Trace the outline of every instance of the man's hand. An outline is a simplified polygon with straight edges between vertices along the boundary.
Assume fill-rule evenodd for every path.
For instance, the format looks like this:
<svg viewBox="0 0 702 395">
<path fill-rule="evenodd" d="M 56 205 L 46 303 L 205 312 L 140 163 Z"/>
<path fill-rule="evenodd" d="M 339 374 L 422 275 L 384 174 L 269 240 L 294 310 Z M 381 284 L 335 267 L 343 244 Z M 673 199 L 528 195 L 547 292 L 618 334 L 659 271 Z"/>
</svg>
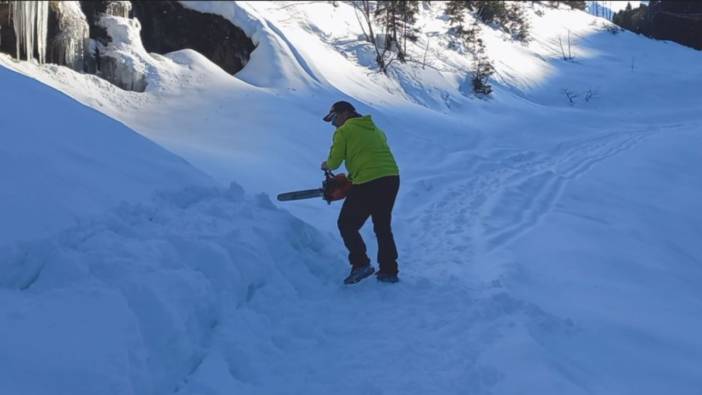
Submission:
<svg viewBox="0 0 702 395">
<path fill-rule="evenodd" d="M 321 170 L 328 170 L 327 163 L 326 161 L 323 161 L 320 166 Z"/>
</svg>

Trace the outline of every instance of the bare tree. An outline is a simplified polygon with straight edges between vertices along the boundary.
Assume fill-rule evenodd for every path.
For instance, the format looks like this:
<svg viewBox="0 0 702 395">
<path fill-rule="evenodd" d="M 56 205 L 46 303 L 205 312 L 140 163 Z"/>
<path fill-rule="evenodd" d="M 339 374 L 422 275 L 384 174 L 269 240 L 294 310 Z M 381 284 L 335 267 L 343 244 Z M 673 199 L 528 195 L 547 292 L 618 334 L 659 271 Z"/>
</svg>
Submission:
<svg viewBox="0 0 702 395">
<path fill-rule="evenodd" d="M 568 89 L 562 89 L 562 91 L 561 91 L 566 97 L 568 99 L 569 103 L 571 106 L 575 104 L 575 100 L 578 96 L 578 94 Z"/>
<path fill-rule="evenodd" d="M 374 2 L 367 0 L 358 0 L 353 2 L 355 12 L 357 19 L 367 41 L 373 45 L 376 55 L 376 61 L 381 72 L 386 73 L 390 65 L 396 58 L 394 52 L 390 50 L 390 46 L 385 43 L 388 39 L 387 23 L 383 32 L 384 44 L 380 45 L 378 38 L 375 34 L 373 28 L 373 18 L 375 11 Z"/>
<path fill-rule="evenodd" d="M 429 49 L 430 39 L 428 36 L 426 46 L 423 57 L 422 64 L 422 69 L 425 69 L 426 63 L 427 54 Z"/>
<path fill-rule="evenodd" d="M 589 89 L 585 92 L 584 99 L 584 100 L 587 104 L 588 103 L 592 100 L 597 98 L 599 95 L 598 91 L 597 90 Z"/>
<path fill-rule="evenodd" d="M 572 42 L 571 37 L 570 30 L 568 30 L 567 41 L 567 45 L 565 48 L 563 42 L 562 37 L 559 36 L 559 43 L 563 60 L 570 61 L 574 59 L 574 57 L 572 51 Z"/>
</svg>

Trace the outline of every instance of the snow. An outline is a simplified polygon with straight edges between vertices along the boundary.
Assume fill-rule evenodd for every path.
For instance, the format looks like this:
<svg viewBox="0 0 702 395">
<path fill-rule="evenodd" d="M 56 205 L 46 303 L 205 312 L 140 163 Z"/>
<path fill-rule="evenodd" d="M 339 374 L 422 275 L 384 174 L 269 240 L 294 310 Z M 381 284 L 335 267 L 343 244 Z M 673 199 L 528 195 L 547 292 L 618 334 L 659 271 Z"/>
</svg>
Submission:
<svg viewBox="0 0 702 395">
<path fill-rule="evenodd" d="M 143 394 L 172 392 L 184 389 L 201 364 L 210 363 L 210 349 L 220 347 L 222 332 L 243 330 L 241 315 L 248 308 L 236 309 L 252 302 L 275 305 L 281 300 L 320 296 L 312 292 L 340 272 L 326 262 L 338 259 L 319 232 L 274 206 L 266 197 L 245 195 L 240 186 L 232 185 L 228 188 L 193 187 L 170 193 L 159 193 L 149 202 L 123 205 L 94 220 L 69 229 L 53 238 L 35 241 L 2 253 L 1 295 L 4 302 L 0 310 L 4 323 L 0 328 L 3 338 L 16 340 L 0 342 L 3 370 L 0 376 L 0 392 L 17 394 L 76 393 Z M 228 340 L 256 344 L 259 338 L 253 333 Z M 225 350 L 228 358 L 237 358 L 239 353 L 234 346 Z M 230 369 L 237 369 L 238 361 L 232 360 Z"/>
<path fill-rule="evenodd" d="M 520 274 L 511 281 L 517 295 L 524 296 L 557 315 L 566 314 L 579 324 L 580 347 L 577 353 L 568 352 L 567 346 L 549 340 L 544 346 L 548 352 L 560 356 L 569 355 L 571 369 L 597 393 L 695 393 L 699 387 L 700 369 L 700 322 L 699 285 L 702 273 L 699 265 L 702 249 L 696 239 L 700 231 L 701 217 L 698 209 L 701 195 L 698 169 L 689 165 L 702 159 L 697 148 L 701 141 L 698 124 L 671 125 L 650 135 L 635 144 L 626 143 L 618 147 L 622 151 L 606 161 L 612 166 L 595 166 L 583 173 L 582 177 L 563 191 L 558 203 L 536 233 L 526 234 L 509 248 L 515 262 L 531 261 L 519 267 Z"/>
<path fill-rule="evenodd" d="M 105 14 L 100 17 L 98 25 L 104 27 L 111 41 L 106 45 L 98 44 L 100 60 L 100 72 L 103 77 L 124 89 L 132 91 L 143 92 L 146 87 L 147 64 L 151 63 L 151 58 L 143 47 L 140 35 L 141 26 L 139 20 Z"/>
<path fill-rule="evenodd" d="M 486 27 L 481 32 L 496 70 L 493 98 L 484 101 L 463 93 L 470 56 L 449 49 L 440 3 L 422 8 L 420 40 L 409 47 L 412 59 L 429 59 L 395 66 L 387 77 L 374 71 L 371 47 L 357 40 L 361 32 L 349 3 L 305 2 L 183 2 L 187 7 L 228 17 L 258 45 L 245 69 L 232 77 L 192 49 L 161 56 L 144 52 L 133 29 L 122 30 L 122 50 L 136 55 L 145 65 L 146 91 L 126 92 L 100 79 L 58 66 L 16 62 L 0 54 L 0 65 L 33 77 L 104 113 L 189 162 L 192 167 L 140 137 L 133 148 L 123 141 L 137 138 L 120 124 L 109 142 L 121 155 L 100 148 L 93 158 L 110 158 L 129 175 L 120 180 L 109 168 L 76 166 L 77 157 L 100 145 L 93 140 L 63 156 L 63 143 L 83 140 L 66 138 L 26 146 L 56 160 L 42 171 L 61 171 L 84 183 L 84 200 L 63 206 L 81 213 L 90 204 L 97 206 L 88 219 L 68 222 L 0 250 L 0 340 L 0 375 L 0 392 L 18 394 L 68 393 L 79 394 L 291 394 L 465 394 L 555 393 L 560 394 L 695 394 L 702 385 L 702 309 L 700 304 L 702 207 L 700 136 L 700 52 L 671 43 L 655 41 L 626 32 L 611 34 L 609 21 L 581 12 L 526 4 L 534 28 L 530 44 L 511 43 L 502 32 Z M 339 284 L 348 269 L 335 221 L 339 206 L 318 200 L 273 204 L 268 197 L 280 192 L 317 187 L 322 177 L 317 167 L 327 154 L 332 130 L 320 120 L 333 101 L 348 99 L 384 129 L 400 166 L 402 184 L 393 220 L 400 252 L 400 284 L 386 286 L 369 279 L 350 288 Z M 29 196 L 42 199 L 23 212 L 51 207 L 53 197 L 67 197 L 74 189 L 59 183 L 37 193 L 39 183 L 5 199 L 3 206 L 12 214 Z M 28 81 L 0 67 L 2 104 L 25 88 L 5 81 Z M 1 167 L 31 175 L 32 155 L 0 156 L 9 162 Z M 34 112 L 34 102 L 57 93 L 34 83 L 38 95 L 8 113 Z M 570 34 L 575 59 L 561 60 L 560 45 Z M 374 257 L 373 231 L 367 226 L 363 233 Z M 134 176 L 152 170 L 153 178 L 141 184 Z M 102 198 L 120 192 L 121 206 Z M 91 120 L 71 123 L 102 131 Z M 7 226 L 22 226 L 24 215 L 12 218 Z M 572 104 L 564 97 L 564 88 L 578 95 Z M 21 125 L 27 116 L 0 120 Z"/>
<path fill-rule="evenodd" d="M 4 68 L 0 68 L 0 106 L 6 115 L 0 122 L 0 175 L 5 182 L 0 195 L 0 247 L 13 242 L 47 236 L 75 223 L 79 220 L 96 214 L 123 201 L 136 201 L 147 198 L 157 189 L 179 189 L 188 185 L 206 185 L 212 182 L 209 178 L 180 159 L 130 130 L 122 124 L 78 103 L 58 91 Z"/>
</svg>

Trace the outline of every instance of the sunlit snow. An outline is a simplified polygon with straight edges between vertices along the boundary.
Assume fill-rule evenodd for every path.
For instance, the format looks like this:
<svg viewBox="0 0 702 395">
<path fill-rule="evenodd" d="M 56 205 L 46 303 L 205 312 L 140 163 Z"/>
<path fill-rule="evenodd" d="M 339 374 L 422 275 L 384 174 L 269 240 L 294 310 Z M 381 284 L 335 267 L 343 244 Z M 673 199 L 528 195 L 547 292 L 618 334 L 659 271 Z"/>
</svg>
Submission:
<svg viewBox="0 0 702 395">
<path fill-rule="evenodd" d="M 190 48 L 163 55 L 146 53 L 138 35 L 138 23 L 114 16 L 102 22 L 116 39 L 111 49 L 140 63 L 146 85 L 143 93 L 124 91 L 100 78 L 55 65 L 18 61 L 0 53 L 0 143 L 0 214 L 0 394 L 222 394 L 697 394 L 702 386 L 701 244 L 702 218 L 701 51 L 612 29 L 610 21 L 578 11 L 523 2 L 533 26 L 529 44 L 513 42 L 503 32 L 486 26 L 480 31 L 496 69 L 491 98 L 480 99 L 469 92 L 471 54 L 450 48 L 442 2 L 421 3 L 418 42 L 409 44 L 410 63 L 394 63 L 387 76 L 377 72 L 372 47 L 362 40 L 355 11 L 347 2 L 183 2 L 188 8 L 221 15 L 245 31 L 257 46 L 245 68 L 233 77 Z M 399 249 L 400 283 L 388 287 L 370 279 L 349 288 L 340 284 L 349 267 L 335 224 L 340 205 L 314 200 L 274 204 L 269 197 L 281 192 L 319 187 L 333 129 L 321 121 L 334 100 L 349 100 L 384 129 L 400 167 L 401 187 L 392 223 Z M 564 61 L 560 45 L 570 37 L 574 59 Z M 376 249 L 371 225 L 363 231 L 372 258 Z"/>
</svg>

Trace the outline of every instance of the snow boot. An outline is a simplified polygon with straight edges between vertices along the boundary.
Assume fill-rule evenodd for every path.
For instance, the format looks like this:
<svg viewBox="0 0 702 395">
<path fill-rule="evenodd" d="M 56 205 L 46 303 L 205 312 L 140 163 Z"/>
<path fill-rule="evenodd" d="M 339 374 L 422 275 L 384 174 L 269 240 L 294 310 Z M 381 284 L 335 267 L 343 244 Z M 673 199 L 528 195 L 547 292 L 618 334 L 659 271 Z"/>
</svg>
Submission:
<svg viewBox="0 0 702 395">
<path fill-rule="evenodd" d="M 369 264 L 364 266 L 352 268 L 351 272 L 348 277 L 344 278 L 344 284 L 354 284 L 369 276 L 374 273 L 375 269 Z"/>
<path fill-rule="evenodd" d="M 380 272 L 376 272 L 376 277 L 379 282 L 390 283 L 397 283 L 399 280 L 397 274 L 391 274 Z"/>
</svg>

